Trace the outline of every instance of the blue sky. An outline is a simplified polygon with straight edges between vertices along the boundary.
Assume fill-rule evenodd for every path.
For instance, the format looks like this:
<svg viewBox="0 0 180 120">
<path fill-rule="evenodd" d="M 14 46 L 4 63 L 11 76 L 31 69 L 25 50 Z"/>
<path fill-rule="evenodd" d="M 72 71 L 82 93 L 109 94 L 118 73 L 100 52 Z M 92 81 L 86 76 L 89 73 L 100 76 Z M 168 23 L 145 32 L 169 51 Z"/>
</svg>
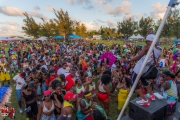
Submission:
<svg viewBox="0 0 180 120">
<path fill-rule="evenodd" d="M 169 0 L 0 0 L 0 36 L 20 35 L 24 35 L 21 28 L 23 25 L 23 21 L 24 15 L 23 17 L 22 12 L 26 12 L 30 14 L 37 22 L 41 22 L 40 18 L 44 18 L 47 20 L 55 17 L 55 16 L 52 10 L 53 8 L 57 9 L 57 10 L 61 8 L 69 13 L 71 19 L 79 21 L 83 23 L 87 26 L 88 30 L 97 29 L 101 26 L 107 27 L 111 27 L 116 28 L 118 20 L 119 21 L 121 21 L 125 19 L 131 18 L 135 20 L 139 20 L 143 15 L 143 17 L 147 17 L 149 16 L 155 18 L 153 19 L 158 19 L 163 17 L 165 11 Z"/>
</svg>

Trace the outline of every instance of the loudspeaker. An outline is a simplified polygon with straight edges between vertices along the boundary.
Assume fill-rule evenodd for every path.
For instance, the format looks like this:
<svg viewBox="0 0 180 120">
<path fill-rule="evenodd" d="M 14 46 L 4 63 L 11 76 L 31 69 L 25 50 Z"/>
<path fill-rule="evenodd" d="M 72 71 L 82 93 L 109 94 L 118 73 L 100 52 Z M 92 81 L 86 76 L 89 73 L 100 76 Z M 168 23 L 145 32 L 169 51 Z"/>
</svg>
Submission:
<svg viewBox="0 0 180 120">
<path fill-rule="evenodd" d="M 130 100 L 129 107 L 129 117 L 133 119 L 134 120 L 163 120 L 166 116 L 166 112 L 167 102 L 164 100 L 160 100 L 156 99 L 155 101 L 150 101 L 150 105 L 148 106 L 142 106 L 137 104 L 136 101 L 140 100 L 140 98 L 137 98 L 135 99 L 131 101 Z"/>
</svg>

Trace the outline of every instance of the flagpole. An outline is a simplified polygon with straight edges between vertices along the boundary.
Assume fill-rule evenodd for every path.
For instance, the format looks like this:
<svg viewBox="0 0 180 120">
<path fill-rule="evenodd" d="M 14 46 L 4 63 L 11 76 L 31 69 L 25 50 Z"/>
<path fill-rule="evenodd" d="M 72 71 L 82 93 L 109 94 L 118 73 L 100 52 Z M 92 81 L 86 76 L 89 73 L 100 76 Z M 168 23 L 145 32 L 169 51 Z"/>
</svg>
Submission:
<svg viewBox="0 0 180 120">
<path fill-rule="evenodd" d="M 129 93 L 125 103 L 119 115 L 117 120 L 121 120 L 119 119 L 121 118 L 123 114 L 125 109 L 126 109 L 126 105 L 127 106 L 132 95 L 136 87 L 141 76 L 145 66 L 147 62 L 149 57 L 150 57 L 150 55 L 152 52 L 155 45 L 156 44 L 161 32 L 163 28 L 167 18 L 171 10 L 171 8 L 178 4 L 177 1 L 178 0 L 170 0 L 170 3 L 169 1 L 168 7 L 166 11 L 163 19 L 160 25 L 153 41 L 148 52 L 144 61 L 143 62 L 142 67 L 141 67 L 139 72 L 133 85 L 130 91 L 130 93 Z"/>
</svg>

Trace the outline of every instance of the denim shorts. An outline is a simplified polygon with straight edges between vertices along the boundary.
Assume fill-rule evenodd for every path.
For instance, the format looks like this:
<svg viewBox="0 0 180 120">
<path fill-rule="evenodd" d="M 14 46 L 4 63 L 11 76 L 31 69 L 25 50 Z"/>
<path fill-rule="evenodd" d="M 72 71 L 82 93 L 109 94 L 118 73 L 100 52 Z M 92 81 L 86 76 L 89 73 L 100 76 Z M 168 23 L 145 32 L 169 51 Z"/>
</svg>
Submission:
<svg viewBox="0 0 180 120">
<path fill-rule="evenodd" d="M 54 114 L 54 112 L 51 116 L 47 116 L 43 114 L 42 115 L 40 120 L 56 120 L 56 118 Z"/>
<path fill-rule="evenodd" d="M 16 90 L 16 97 L 19 102 L 21 99 L 21 90 Z"/>
</svg>

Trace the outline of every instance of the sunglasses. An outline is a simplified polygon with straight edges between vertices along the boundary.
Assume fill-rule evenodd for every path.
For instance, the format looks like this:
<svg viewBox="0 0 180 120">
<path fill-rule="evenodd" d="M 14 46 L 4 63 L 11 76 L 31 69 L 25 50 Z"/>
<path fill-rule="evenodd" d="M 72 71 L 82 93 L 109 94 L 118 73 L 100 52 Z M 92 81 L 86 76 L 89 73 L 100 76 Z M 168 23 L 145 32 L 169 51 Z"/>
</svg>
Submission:
<svg viewBox="0 0 180 120">
<path fill-rule="evenodd" d="M 45 96 L 44 97 L 44 98 L 49 97 L 51 96 L 49 95 Z"/>
</svg>

